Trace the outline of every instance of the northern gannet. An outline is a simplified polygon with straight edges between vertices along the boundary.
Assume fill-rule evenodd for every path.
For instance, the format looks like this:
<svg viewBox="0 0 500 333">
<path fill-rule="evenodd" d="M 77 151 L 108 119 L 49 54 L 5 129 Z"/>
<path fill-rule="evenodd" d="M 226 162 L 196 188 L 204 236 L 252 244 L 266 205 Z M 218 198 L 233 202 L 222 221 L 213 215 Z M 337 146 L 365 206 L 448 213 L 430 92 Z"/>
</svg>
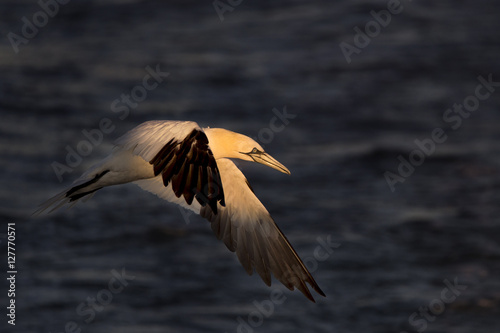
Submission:
<svg viewBox="0 0 500 333">
<path fill-rule="evenodd" d="M 241 263 L 249 275 L 256 271 L 267 285 L 271 286 L 271 273 L 290 290 L 299 289 L 308 299 L 315 302 L 306 284 L 307 283 L 320 295 L 325 296 L 306 267 L 285 236 L 277 226 L 267 210 L 255 195 L 246 178 L 231 160 L 232 158 L 260 163 L 287 174 L 291 173 L 288 169 L 264 151 L 262 147 L 252 139 L 244 135 L 220 128 L 201 128 L 197 123 L 189 121 L 148 121 L 134 128 L 118 139 L 115 147 L 109 156 L 92 167 L 73 183 L 72 187 L 55 196 L 42 204 L 35 214 L 48 210 L 52 211 L 68 203 L 72 204 L 83 198 L 90 198 L 98 190 L 104 187 L 132 182 L 164 199 L 196 212 L 211 222 L 212 229 L 218 239 L 223 241 L 229 250 L 236 253 Z"/>
</svg>

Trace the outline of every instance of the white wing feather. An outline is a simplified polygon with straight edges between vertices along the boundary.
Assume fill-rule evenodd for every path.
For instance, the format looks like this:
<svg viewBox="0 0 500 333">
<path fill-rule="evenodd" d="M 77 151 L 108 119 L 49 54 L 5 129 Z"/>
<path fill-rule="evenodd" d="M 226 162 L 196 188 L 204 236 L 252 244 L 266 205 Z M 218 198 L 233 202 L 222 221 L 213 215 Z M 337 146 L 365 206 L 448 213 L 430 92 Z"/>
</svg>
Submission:
<svg viewBox="0 0 500 333">
<path fill-rule="evenodd" d="M 313 297 L 305 283 L 309 283 L 312 288 L 324 296 L 321 290 L 297 254 L 263 205 L 251 190 L 245 177 L 231 160 L 223 158 L 216 161 L 220 171 L 222 183 L 224 190 L 226 207 L 218 205 L 218 214 L 214 214 L 208 206 L 201 208 L 200 215 L 211 221 L 212 228 L 218 239 L 223 240 L 228 249 L 236 253 L 241 263 L 250 276 L 255 269 L 267 285 L 271 285 L 271 273 L 288 288 L 292 290 L 296 288 L 303 292 L 305 296 L 314 301 Z"/>
<path fill-rule="evenodd" d="M 184 140 L 189 133 L 194 129 L 201 129 L 196 122 L 186 121 L 148 121 L 139 125 L 116 140 L 116 144 L 124 150 L 132 150 L 134 154 L 139 155 L 147 161 L 150 161 L 163 147 L 167 143 L 173 139 L 180 141 Z"/>
<path fill-rule="evenodd" d="M 171 140 L 181 141 L 195 129 L 201 129 L 196 122 L 186 121 L 149 121 L 141 124 L 128 132 L 115 141 L 118 147 L 124 150 L 130 150 L 135 154 L 141 156 L 144 160 L 149 161 Z M 143 189 L 152 193 L 165 200 L 179 205 L 196 213 L 200 212 L 201 205 L 195 200 L 189 206 L 183 196 L 177 198 L 172 189 L 171 183 L 167 186 L 164 185 L 161 174 L 153 178 L 137 180 L 133 182 Z"/>
<path fill-rule="evenodd" d="M 152 193 L 165 200 L 179 205 L 196 213 L 199 214 L 201 206 L 195 199 L 189 206 L 183 196 L 177 198 L 172 189 L 171 184 L 165 186 L 161 175 L 152 178 L 139 180 L 132 182 L 142 188 L 142 189 Z"/>
</svg>

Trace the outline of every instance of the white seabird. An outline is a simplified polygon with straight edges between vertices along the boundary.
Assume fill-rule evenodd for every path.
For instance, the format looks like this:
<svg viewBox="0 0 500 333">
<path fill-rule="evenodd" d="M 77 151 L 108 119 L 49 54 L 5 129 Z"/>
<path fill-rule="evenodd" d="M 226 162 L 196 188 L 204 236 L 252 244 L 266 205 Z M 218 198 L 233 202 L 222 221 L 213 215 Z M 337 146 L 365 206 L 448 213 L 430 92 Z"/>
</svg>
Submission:
<svg viewBox="0 0 500 333">
<path fill-rule="evenodd" d="M 315 302 L 306 284 L 307 283 L 320 295 L 325 296 L 306 267 L 285 236 L 280 230 L 266 209 L 254 194 L 246 178 L 231 160 L 233 158 L 264 164 L 286 174 L 291 174 L 288 169 L 264 151 L 262 147 L 252 139 L 244 135 L 220 128 L 201 128 L 196 122 L 182 121 L 148 121 L 134 128 L 117 140 L 116 146 L 110 155 L 92 167 L 74 182 L 73 186 L 43 203 L 34 214 L 39 214 L 48 209 L 52 211 L 67 203 L 74 203 L 83 198 L 89 198 L 98 190 L 104 187 L 132 182 L 166 200 L 177 204 L 198 213 L 211 222 L 211 227 L 219 240 L 223 240 L 228 249 L 236 253 L 241 263 L 249 275 L 256 271 L 267 285 L 271 286 L 271 273 L 290 290 L 299 289 L 308 299 Z"/>
</svg>

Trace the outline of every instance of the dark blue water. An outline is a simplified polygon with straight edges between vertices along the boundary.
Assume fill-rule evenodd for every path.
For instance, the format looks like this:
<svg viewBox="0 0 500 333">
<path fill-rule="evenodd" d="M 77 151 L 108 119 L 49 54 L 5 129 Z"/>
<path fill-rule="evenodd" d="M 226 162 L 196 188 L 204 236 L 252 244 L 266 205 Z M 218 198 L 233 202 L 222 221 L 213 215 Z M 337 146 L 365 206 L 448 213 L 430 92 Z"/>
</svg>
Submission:
<svg viewBox="0 0 500 333">
<path fill-rule="evenodd" d="M 0 83 L 0 197 L 2 270 L 0 331 L 5 332 L 321 332 L 493 332 L 499 328 L 500 282 L 499 210 L 500 158 L 500 62 L 500 5 L 493 1 L 401 1 L 401 7 L 389 7 L 385 1 L 243 2 L 224 12 L 222 22 L 211 1 L 73 1 L 52 9 L 54 18 L 37 14 L 42 8 L 34 1 L 1 1 Z M 193 120 L 204 126 L 223 127 L 257 138 L 271 154 L 291 170 L 291 177 L 258 165 L 240 163 L 253 188 L 310 269 L 327 298 L 318 297 L 315 305 L 298 292 L 291 292 L 275 281 L 270 289 L 256 275 L 248 277 L 236 259 L 214 236 L 207 221 L 192 215 L 187 224 L 181 210 L 132 185 L 104 189 L 86 203 L 39 218 L 29 217 L 38 204 L 65 188 L 88 167 L 108 153 L 114 139 L 144 121 L 156 119 Z M 7 324 L 7 223 L 16 223 L 16 326 Z M 36 32 L 22 27 L 35 16 L 39 26 Z M 350 44 L 350 64 L 339 45 Z M 158 68 L 158 81 L 144 78 Z M 286 108 L 288 118 L 272 120 Z M 69 151 L 80 151 L 80 157 L 68 157 Z M 373 10 L 382 22 L 374 24 Z M 320 248 L 326 241 L 337 247 Z M 365 35 L 356 37 L 355 26 Z"/>
</svg>

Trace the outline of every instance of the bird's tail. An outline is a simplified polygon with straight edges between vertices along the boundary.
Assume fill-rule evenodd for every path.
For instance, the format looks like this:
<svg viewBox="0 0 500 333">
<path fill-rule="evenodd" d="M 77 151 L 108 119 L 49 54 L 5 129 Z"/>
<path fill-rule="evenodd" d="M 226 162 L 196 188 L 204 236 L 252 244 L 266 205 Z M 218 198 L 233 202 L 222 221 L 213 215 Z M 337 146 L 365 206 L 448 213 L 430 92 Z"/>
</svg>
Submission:
<svg viewBox="0 0 500 333">
<path fill-rule="evenodd" d="M 98 181 L 110 170 L 106 170 L 96 175 L 91 179 L 89 181 L 88 179 L 77 181 L 73 186 L 54 196 L 43 203 L 39 205 L 38 209 L 31 215 L 37 216 L 45 212 L 49 213 L 61 207 L 66 204 L 70 204 L 70 207 L 74 205 L 79 200 L 85 201 L 89 199 L 93 196 L 95 192 L 103 187 L 98 184 Z"/>
</svg>

